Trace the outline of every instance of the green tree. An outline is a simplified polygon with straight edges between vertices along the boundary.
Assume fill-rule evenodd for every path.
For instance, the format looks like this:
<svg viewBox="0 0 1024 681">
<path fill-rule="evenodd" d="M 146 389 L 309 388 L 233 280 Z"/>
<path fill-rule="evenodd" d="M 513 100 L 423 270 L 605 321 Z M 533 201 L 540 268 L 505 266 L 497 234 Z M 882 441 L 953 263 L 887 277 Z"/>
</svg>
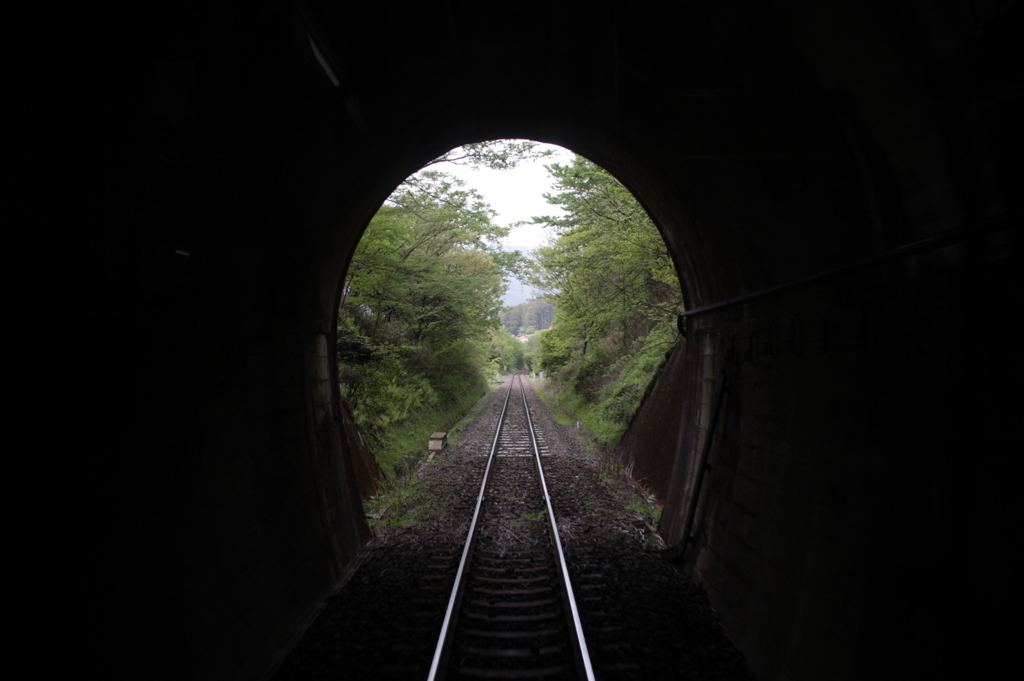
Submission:
<svg viewBox="0 0 1024 681">
<path fill-rule="evenodd" d="M 500 316 L 501 322 L 509 332 L 515 335 L 532 333 L 538 330 L 549 329 L 554 319 L 554 305 L 544 297 L 538 297 L 505 310 Z"/>
<path fill-rule="evenodd" d="M 577 155 L 571 164 L 548 166 L 557 191 L 546 196 L 548 202 L 561 207 L 565 215 L 533 218 L 551 230 L 553 242 L 538 250 L 531 280 L 555 305 L 554 325 L 540 340 L 540 368 L 590 404 L 597 406 L 605 419 L 625 426 L 663 355 L 677 337 L 675 321 L 682 302 L 674 266 L 657 229 L 631 193 L 602 168 Z"/>
<path fill-rule="evenodd" d="M 526 359 L 524 353 L 524 344 L 511 335 L 503 326 L 491 332 L 491 342 L 489 348 L 490 358 L 496 368 L 503 372 L 508 373 L 522 370 L 527 368 Z"/>
<path fill-rule="evenodd" d="M 506 278 L 523 267 L 523 255 L 501 251 L 498 240 L 510 231 L 494 222 L 494 211 L 460 180 L 437 169 L 442 161 L 510 167 L 532 150 L 532 143 L 490 142 L 454 150 L 401 184 L 372 218 L 352 258 L 343 289 L 338 318 L 338 355 L 342 394 L 367 442 L 379 461 L 402 426 L 432 413 L 430 431 L 442 427 L 444 419 L 457 419 L 485 389 L 492 333 L 497 327 Z M 502 356 L 503 360 L 521 364 L 521 358 Z"/>
<path fill-rule="evenodd" d="M 552 154 L 551 150 L 541 150 L 537 148 L 537 143 L 529 140 L 497 140 L 469 144 L 453 149 L 430 162 L 426 167 L 444 163 L 450 163 L 483 167 L 499 170 L 505 170 L 513 168 L 522 161 L 538 159 Z"/>
</svg>

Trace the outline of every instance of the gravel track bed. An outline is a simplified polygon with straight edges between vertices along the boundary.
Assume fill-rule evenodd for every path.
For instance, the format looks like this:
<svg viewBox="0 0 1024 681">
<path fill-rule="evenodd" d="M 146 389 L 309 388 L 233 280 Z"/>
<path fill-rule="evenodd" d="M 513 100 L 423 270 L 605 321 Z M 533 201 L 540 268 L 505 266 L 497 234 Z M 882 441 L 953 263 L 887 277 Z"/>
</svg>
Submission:
<svg viewBox="0 0 1024 681">
<path fill-rule="evenodd" d="M 604 681 L 643 679 L 751 679 L 743 660 L 717 621 L 703 591 L 656 554 L 661 539 L 654 535 L 651 500 L 629 479 L 598 459 L 571 428 L 557 423 L 527 380 L 527 398 L 535 424 L 543 431 L 550 455 L 542 460 L 597 679 Z M 392 493 L 391 505 L 374 524 L 378 536 L 368 545 L 365 559 L 345 585 L 333 596 L 272 678 L 276 681 L 317 681 L 324 679 L 425 679 L 484 469 L 507 383 L 487 397 L 481 413 L 456 434 L 453 443 L 414 474 L 408 484 Z"/>
</svg>

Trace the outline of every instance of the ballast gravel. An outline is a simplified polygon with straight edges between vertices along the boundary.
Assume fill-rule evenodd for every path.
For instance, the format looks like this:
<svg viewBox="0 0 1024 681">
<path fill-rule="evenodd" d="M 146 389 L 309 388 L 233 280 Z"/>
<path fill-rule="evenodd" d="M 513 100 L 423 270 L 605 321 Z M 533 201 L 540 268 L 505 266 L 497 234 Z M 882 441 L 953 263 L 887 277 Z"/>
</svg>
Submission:
<svg viewBox="0 0 1024 681">
<path fill-rule="evenodd" d="M 596 677 L 602 681 L 645 679 L 753 679 L 744 661 L 717 620 L 704 591 L 659 556 L 660 538 L 655 534 L 655 500 L 592 449 L 572 426 L 559 425 L 527 380 L 527 398 L 535 425 L 542 431 L 552 456 L 543 457 L 544 469 Z M 372 522 L 377 536 L 367 546 L 360 565 L 323 609 L 274 674 L 273 681 L 311 681 L 349 679 L 422 679 L 426 678 L 508 381 L 478 404 L 479 415 L 450 437 L 452 443 L 388 494 Z"/>
</svg>

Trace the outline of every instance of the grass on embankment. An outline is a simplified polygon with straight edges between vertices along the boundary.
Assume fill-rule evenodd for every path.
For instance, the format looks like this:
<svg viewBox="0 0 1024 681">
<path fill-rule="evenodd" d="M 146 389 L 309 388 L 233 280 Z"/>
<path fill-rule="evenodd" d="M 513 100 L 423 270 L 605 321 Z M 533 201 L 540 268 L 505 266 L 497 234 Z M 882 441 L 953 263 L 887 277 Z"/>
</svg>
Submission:
<svg viewBox="0 0 1024 681">
<path fill-rule="evenodd" d="M 552 390 L 554 386 L 542 378 L 534 383 L 538 393 L 547 405 L 553 417 L 559 424 L 571 426 L 575 425 L 599 445 L 606 448 L 615 445 L 626 431 L 626 424 L 608 420 L 602 416 L 602 407 L 587 402 L 582 397 L 567 390 Z"/>
<path fill-rule="evenodd" d="M 446 409 L 438 409 L 425 411 L 389 431 L 386 440 L 371 450 L 385 475 L 378 488 L 378 492 L 363 504 L 365 513 L 372 517 L 379 517 L 383 510 L 391 509 L 392 518 L 385 520 L 384 524 L 406 524 L 424 519 L 417 516 L 408 519 L 401 510 L 423 506 L 420 492 L 417 487 L 416 476 L 410 474 L 416 471 L 427 456 L 429 435 L 439 430 L 447 432 L 449 445 L 456 444 L 461 429 L 480 415 L 488 404 L 484 397 L 494 391 L 500 383 L 488 382 L 481 391 L 465 392 L 460 400 Z"/>
<path fill-rule="evenodd" d="M 415 468 L 426 455 L 429 437 L 433 432 L 442 431 L 447 432 L 449 444 L 454 444 L 460 428 L 473 419 L 485 406 L 482 397 L 494 391 L 498 385 L 489 381 L 485 387 L 482 383 L 479 390 L 468 390 L 461 393 L 458 399 L 443 408 L 424 410 L 403 423 L 392 426 L 376 445 L 371 445 L 371 451 L 385 474 L 384 486 L 388 485 Z"/>
</svg>

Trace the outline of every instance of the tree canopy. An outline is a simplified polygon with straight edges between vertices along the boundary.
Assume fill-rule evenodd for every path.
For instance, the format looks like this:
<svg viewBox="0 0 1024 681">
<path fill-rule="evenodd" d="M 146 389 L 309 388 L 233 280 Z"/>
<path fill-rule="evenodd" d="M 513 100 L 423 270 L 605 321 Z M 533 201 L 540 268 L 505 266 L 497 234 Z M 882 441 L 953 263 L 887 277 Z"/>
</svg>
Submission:
<svg viewBox="0 0 1024 681">
<path fill-rule="evenodd" d="M 495 213 L 479 194 L 440 168 L 442 162 L 464 162 L 506 169 L 533 152 L 533 142 L 498 142 L 469 145 L 449 152 L 403 182 L 376 212 L 354 253 L 343 288 L 339 311 L 337 342 L 342 395 L 375 455 L 388 448 L 400 428 L 427 414 L 434 422 L 428 430 L 441 428 L 449 414 L 461 415 L 484 390 L 485 377 L 494 365 L 494 339 L 507 278 L 523 269 L 523 255 L 500 250 L 499 241 L 510 229 L 494 222 Z M 509 355 L 501 348 L 499 366 L 523 364 L 521 348 Z"/>
<path fill-rule="evenodd" d="M 537 143 L 527 140 L 496 140 L 469 144 L 453 149 L 430 162 L 426 167 L 442 163 L 449 163 L 470 165 L 498 170 L 505 170 L 513 168 L 522 161 L 538 159 L 551 154 L 550 150 L 537 149 Z"/>
<path fill-rule="evenodd" d="M 538 249 L 530 281 L 555 303 L 555 324 L 541 339 L 540 368 L 588 403 L 599 407 L 605 419 L 625 427 L 662 358 L 678 335 L 675 322 L 682 304 L 676 271 L 659 232 L 635 197 L 608 172 L 578 155 L 570 164 L 547 166 L 555 181 L 556 192 L 545 195 L 549 203 L 560 206 L 566 214 L 533 218 L 551 231 L 551 244 Z"/>
<path fill-rule="evenodd" d="M 550 328 L 554 320 L 554 305 L 544 297 L 539 297 L 509 308 L 500 314 L 500 318 L 503 325 L 512 335 L 529 334 Z"/>
<path fill-rule="evenodd" d="M 580 399 L 610 425 L 611 436 L 621 433 L 664 354 L 677 337 L 675 318 L 682 306 L 676 274 L 659 233 L 635 198 L 606 171 L 578 156 L 570 164 L 547 166 L 557 189 L 545 198 L 565 211 L 563 216 L 533 218 L 550 229 L 551 241 L 529 261 L 517 252 L 503 252 L 498 243 L 510 230 L 494 222 L 495 213 L 476 192 L 442 169 L 444 163 L 466 163 L 504 169 L 538 153 L 530 142 L 511 141 L 469 145 L 445 154 L 402 183 L 373 217 L 351 260 L 339 308 L 337 344 L 342 394 L 368 444 L 385 470 L 392 474 L 401 469 L 401 432 L 414 433 L 410 453 L 421 453 L 423 433 L 446 428 L 466 412 L 484 390 L 488 375 L 527 368 L 542 368 L 557 385 Z M 508 277 L 525 275 L 545 296 L 503 312 L 501 300 Z M 510 333 L 534 333 L 529 344 L 520 343 Z"/>
</svg>

